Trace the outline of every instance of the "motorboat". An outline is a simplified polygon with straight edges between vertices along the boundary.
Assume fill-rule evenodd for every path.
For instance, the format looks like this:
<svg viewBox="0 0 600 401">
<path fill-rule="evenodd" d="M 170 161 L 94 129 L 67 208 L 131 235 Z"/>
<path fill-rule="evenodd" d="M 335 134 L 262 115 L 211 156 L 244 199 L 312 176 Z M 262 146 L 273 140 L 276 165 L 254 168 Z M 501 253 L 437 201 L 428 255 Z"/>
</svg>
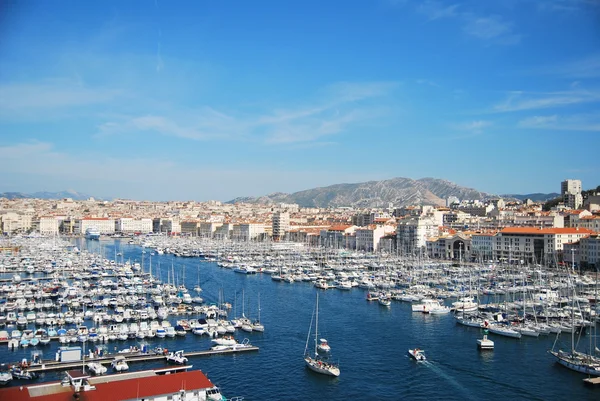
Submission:
<svg viewBox="0 0 600 401">
<path fill-rule="evenodd" d="M 176 333 L 175 327 L 169 326 L 165 328 L 165 332 L 166 336 L 171 338 L 175 337 Z M 157 335 L 158 337 L 158 333 L 157 331 Z"/>
<path fill-rule="evenodd" d="M 424 351 L 418 348 L 414 348 L 416 349 L 410 349 L 408 350 L 408 354 L 414 359 L 417 361 L 425 361 L 426 359 L 426 357 L 423 352 L 425 352 Z"/>
<path fill-rule="evenodd" d="M 214 343 L 217 345 L 233 345 L 237 343 L 237 341 L 231 336 L 224 336 L 226 337 L 216 338 L 215 338 L 210 341 Z"/>
<path fill-rule="evenodd" d="M 34 372 L 31 372 L 19 366 L 14 366 L 11 373 L 13 378 L 15 379 L 26 380 L 32 380 L 38 377 L 37 376 Z"/>
<path fill-rule="evenodd" d="M 128 371 L 129 367 L 124 356 L 120 355 L 117 355 L 111 363 L 112 369 L 118 372 Z"/>
<path fill-rule="evenodd" d="M 317 346 L 317 350 L 325 353 L 329 353 L 331 350 L 331 348 L 326 339 L 322 338 L 321 338 L 319 343 Z"/>
<path fill-rule="evenodd" d="M 183 326 L 179 325 L 176 325 L 174 329 L 177 336 L 184 336 L 186 335 L 186 331 Z M 168 336 L 168 333 L 167 334 Z"/>
<path fill-rule="evenodd" d="M 380 296 L 378 299 L 378 303 L 383 306 L 387 307 L 391 306 L 391 298 L 386 296 Z"/>
<path fill-rule="evenodd" d="M 234 342 L 236 343 L 230 345 L 218 344 L 211 347 L 211 350 L 216 351 L 231 351 L 235 352 L 241 349 L 254 347 L 250 344 L 249 343 L 249 339 L 246 338 L 242 343 L 240 343 Z"/>
<path fill-rule="evenodd" d="M 9 382 L 13 380 L 13 377 L 6 364 L 2 364 L 1 366 L 0 364 L 0 386 L 4 386 L 8 384 Z"/>
<path fill-rule="evenodd" d="M 101 375 L 106 373 L 107 372 L 107 368 L 101 364 L 96 362 L 91 362 L 87 364 L 88 369 L 95 375 Z"/>
<path fill-rule="evenodd" d="M 166 357 L 167 364 L 168 363 L 173 363 L 182 365 L 188 362 L 188 358 L 183 355 L 184 350 L 180 350 L 178 351 L 169 353 Z"/>
</svg>

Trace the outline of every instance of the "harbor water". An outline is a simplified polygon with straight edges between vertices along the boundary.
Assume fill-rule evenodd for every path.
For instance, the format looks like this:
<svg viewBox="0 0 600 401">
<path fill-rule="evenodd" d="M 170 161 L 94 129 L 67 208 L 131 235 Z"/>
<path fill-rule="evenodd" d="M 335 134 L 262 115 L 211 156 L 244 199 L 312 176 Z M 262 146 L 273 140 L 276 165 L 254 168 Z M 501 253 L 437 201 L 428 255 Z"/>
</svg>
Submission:
<svg viewBox="0 0 600 401">
<path fill-rule="evenodd" d="M 309 282 L 291 283 L 273 281 L 268 274 L 240 274 L 199 258 L 182 258 L 167 254 L 151 256 L 152 271 L 166 282 L 171 271 L 181 281 L 185 275 L 186 286 L 191 290 L 198 282 L 198 270 L 204 303 L 217 303 L 221 294 L 224 301 L 232 303 L 229 319 L 243 314 L 252 319 L 258 318 L 260 296 L 260 319 L 265 327 L 264 333 L 236 331 L 235 337 L 241 342 L 245 338 L 261 349 L 257 352 L 190 358 L 189 363 L 201 370 L 228 396 L 242 396 L 247 400 L 434 400 L 473 400 L 496 399 L 527 400 L 600 400 L 600 390 L 584 386 L 582 381 L 586 376 L 559 366 L 548 352 L 553 346 L 555 335 L 516 339 L 489 335 L 495 343 L 494 351 L 479 351 L 475 341 L 483 336 L 481 330 L 456 324 L 452 314 L 432 315 L 412 312 L 410 303 L 394 301 L 389 308 L 366 300 L 366 290 L 355 288 L 347 291 L 335 290 L 318 290 Z M 336 378 L 319 375 L 305 367 L 303 357 L 317 293 L 319 291 L 319 337 L 326 338 L 332 348 L 331 359 L 339 363 L 341 374 Z M 120 252 L 119 260 L 142 262 L 147 272 L 150 260 L 148 250 L 143 256 L 141 247 L 117 240 L 83 241 L 80 246 L 113 258 Z M 210 338 L 189 333 L 184 337 L 143 339 L 151 348 L 160 346 L 174 351 L 208 349 L 211 345 Z M 4 344 L 0 349 L 0 362 L 9 363 L 31 358 L 32 350 L 43 350 L 45 359 L 53 359 L 59 344 L 55 340 L 49 345 L 9 351 Z M 111 352 L 139 344 L 140 340 L 113 341 L 106 345 Z M 416 347 L 425 350 L 427 361 L 417 362 L 408 357 L 407 350 Z M 166 366 L 162 361 L 130 364 L 130 371 Z M 61 373 L 52 372 L 44 374 L 32 383 L 60 379 Z M 14 380 L 10 385 L 24 385 L 32 382 Z M 563 334 L 560 343 L 570 342 L 570 335 Z M 179 318 L 193 319 L 195 315 L 171 318 L 172 324 Z"/>
</svg>

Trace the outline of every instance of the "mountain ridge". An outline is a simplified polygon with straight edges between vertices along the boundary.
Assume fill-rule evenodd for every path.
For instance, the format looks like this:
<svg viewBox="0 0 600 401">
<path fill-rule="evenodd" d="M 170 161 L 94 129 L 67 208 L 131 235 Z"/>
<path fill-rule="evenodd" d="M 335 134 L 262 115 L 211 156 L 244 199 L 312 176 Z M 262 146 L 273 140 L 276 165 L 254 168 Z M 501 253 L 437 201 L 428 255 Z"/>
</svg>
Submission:
<svg viewBox="0 0 600 401">
<path fill-rule="evenodd" d="M 497 196 L 459 185 L 447 180 L 427 177 L 416 180 L 402 177 L 391 178 L 391 179 L 358 183 L 350 183 L 334 184 L 329 186 L 313 188 L 288 194 L 279 192 L 257 197 L 239 197 L 225 203 L 237 203 L 241 202 L 263 204 L 288 203 L 294 203 L 304 207 L 332 207 L 349 206 L 357 208 L 380 207 L 387 207 L 391 202 L 394 207 L 399 207 L 417 204 L 443 206 L 448 197 L 455 196 L 460 199 L 478 199 L 483 200 Z"/>
<path fill-rule="evenodd" d="M 48 199 L 46 200 L 57 199 L 70 198 L 76 200 L 88 200 L 91 196 L 87 194 L 78 192 L 73 190 L 66 190 L 64 191 L 54 192 L 44 191 L 40 191 L 29 194 L 20 192 L 6 192 L 0 193 L 0 198 L 15 199 Z M 101 200 L 98 198 L 94 197 L 94 199 Z"/>
</svg>

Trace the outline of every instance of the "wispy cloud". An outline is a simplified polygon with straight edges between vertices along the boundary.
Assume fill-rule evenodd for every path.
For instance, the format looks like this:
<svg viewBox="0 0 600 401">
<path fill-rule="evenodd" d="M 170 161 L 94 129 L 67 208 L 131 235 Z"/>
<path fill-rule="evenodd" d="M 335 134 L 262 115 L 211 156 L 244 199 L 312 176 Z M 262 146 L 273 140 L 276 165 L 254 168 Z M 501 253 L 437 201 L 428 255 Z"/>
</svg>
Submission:
<svg viewBox="0 0 600 401">
<path fill-rule="evenodd" d="M 0 85 L 0 116 L 9 118 L 18 117 L 37 116 L 45 111 L 55 112 L 60 109 L 76 108 L 96 104 L 106 103 L 124 95 L 123 91 L 119 90 L 102 88 L 93 88 L 72 80 L 57 79 L 33 83 L 8 83 Z"/>
<path fill-rule="evenodd" d="M 248 114 L 241 111 L 226 113 L 208 107 L 167 114 L 159 112 L 140 116 L 131 116 L 103 123 L 99 126 L 97 135 L 101 137 L 108 135 L 145 132 L 152 132 L 162 135 L 195 140 L 225 140 L 233 138 L 239 140 L 256 141 L 273 144 L 294 143 L 312 141 L 343 132 L 350 127 L 382 116 L 387 109 L 374 100 L 389 94 L 398 84 L 389 82 L 353 83 L 343 82 L 332 85 L 325 89 L 321 95 L 322 99 L 316 101 L 311 104 L 299 107 L 267 109 L 259 113 Z"/>
<path fill-rule="evenodd" d="M 416 11 L 424 16 L 430 21 L 445 19 L 455 19 L 461 23 L 463 32 L 468 35 L 491 44 L 512 45 L 520 42 L 521 35 L 514 32 L 514 24 L 503 17 L 499 15 L 487 15 L 475 12 L 469 9 L 463 4 L 449 4 L 438 1 L 428 0 L 419 4 L 416 7 Z"/>
<path fill-rule="evenodd" d="M 561 116 L 554 114 L 555 115 L 535 116 L 529 117 L 519 121 L 518 126 L 522 128 L 551 130 L 574 131 L 600 132 L 600 117 L 595 115 L 583 115 Z"/>
<path fill-rule="evenodd" d="M 422 3 L 417 6 L 417 12 L 423 14 L 431 21 L 444 18 L 450 18 L 455 17 L 460 15 L 458 11 L 459 6 L 458 4 L 446 5 L 436 1 L 429 1 L 429 0 Z"/>
<path fill-rule="evenodd" d="M 600 54 L 593 54 L 584 58 L 560 64 L 537 68 L 531 71 L 531 73 L 540 74 L 555 75 L 575 79 L 595 78 L 600 77 Z"/>
<path fill-rule="evenodd" d="M 452 128 L 458 131 L 462 131 L 468 133 L 467 137 L 477 136 L 483 133 L 485 128 L 487 128 L 493 125 L 492 121 L 480 120 L 475 120 L 451 125 Z M 463 135 L 461 138 L 465 136 Z"/>
<path fill-rule="evenodd" d="M 600 3 L 596 0 L 535 0 L 539 9 L 549 11 L 568 12 L 572 12 L 579 11 L 591 8 L 596 8 L 600 7 Z"/>
<path fill-rule="evenodd" d="M 600 101 L 600 92 L 580 91 L 572 90 L 574 91 L 551 92 L 541 93 L 533 93 L 518 91 L 509 92 L 506 99 L 493 107 L 493 111 L 498 112 L 512 112 L 528 110 L 552 108 L 557 108 L 584 103 L 591 103 Z"/>
<path fill-rule="evenodd" d="M 428 79 L 417 79 L 416 82 L 417 84 L 422 85 L 426 85 L 434 87 L 440 87 L 440 85 L 433 81 Z"/>
<path fill-rule="evenodd" d="M 513 32 L 513 23 L 506 21 L 500 16 L 496 15 L 483 17 L 467 13 L 464 15 L 465 25 L 463 28 L 464 32 L 479 39 L 490 41 L 495 43 L 508 45 L 517 44 L 520 40 L 521 36 Z"/>
</svg>

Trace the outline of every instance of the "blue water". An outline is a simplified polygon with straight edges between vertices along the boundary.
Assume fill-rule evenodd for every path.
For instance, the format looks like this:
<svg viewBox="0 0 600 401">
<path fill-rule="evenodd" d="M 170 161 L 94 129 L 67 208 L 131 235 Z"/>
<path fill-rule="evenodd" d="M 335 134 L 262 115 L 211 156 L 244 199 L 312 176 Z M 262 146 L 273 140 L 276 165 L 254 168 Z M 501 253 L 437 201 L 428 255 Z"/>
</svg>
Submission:
<svg viewBox="0 0 600 401">
<path fill-rule="evenodd" d="M 330 400 L 366 399 L 377 400 L 430 400 L 434 399 L 455 400 L 510 399 L 543 400 L 555 399 L 600 400 L 600 390 L 584 386 L 582 380 L 585 376 L 558 365 L 547 352 L 553 345 L 555 336 L 515 339 L 490 336 L 495 342 L 495 351 L 480 352 L 476 346 L 476 339 L 482 336 L 478 329 L 457 325 L 451 315 L 434 316 L 411 312 L 410 303 L 394 302 L 389 309 L 365 300 L 365 291 L 357 288 L 350 291 L 329 290 L 320 292 L 320 333 L 331 343 L 333 360 L 339 361 L 341 372 L 340 378 L 324 377 L 307 369 L 302 358 L 317 291 L 311 284 L 275 282 L 267 275 L 242 275 L 197 258 L 179 258 L 169 255 L 154 255 L 152 259 L 153 270 L 160 263 L 164 281 L 172 263 L 177 276 L 182 278 L 184 269 L 188 288 L 192 289 L 197 283 L 198 265 L 203 295 L 207 302 L 217 302 L 220 289 L 227 301 L 236 304 L 237 311 L 231 310 L 230 317 L 242 314 L 242 292 L 245 292 L 245 314 L 253 319 L 257 316 L 258 296 L 260 292 L 261 320 L 265 327 L 265 333 L 235 333 L 240 341 L 247 337 L 261 350 L 242 354 L 191 358 L 194 369 L 200 369 L 228 396 L 243 396 L 248 400 L 305 400 L 309 399 Z M 144 340 L 153 345 L 173 349 L 196 350 L 210 348 L 210 339 L 189 334 L 184 338 Z M 101 244 L 106 256 L 114 255 L 116 245 L 124 260 L 141 261 L 141 248 L 116 241 L 88 243 L 89 248 Z M 0 348 L 0 361 L 11 362 L 30 356 L 32 348 L 8 352 L 6 345 Z M 429 360 L 417 363 L 407 356 L 407 349 L 415 347 L 424 349 Z M 132 370 L 166 366 L 162 362 L 130 364 Z M 132 340 L 108 343 L 108 347 L 121 349 L 139 342 Z M 58 344 L 42 347 L 47 358 L 52 358 Z M 41 380 L 55 380 L 58 374 L 46 374 Z M 146 271 L 149 259 L 146 253 L 144 263 Z"/>
</svg>

